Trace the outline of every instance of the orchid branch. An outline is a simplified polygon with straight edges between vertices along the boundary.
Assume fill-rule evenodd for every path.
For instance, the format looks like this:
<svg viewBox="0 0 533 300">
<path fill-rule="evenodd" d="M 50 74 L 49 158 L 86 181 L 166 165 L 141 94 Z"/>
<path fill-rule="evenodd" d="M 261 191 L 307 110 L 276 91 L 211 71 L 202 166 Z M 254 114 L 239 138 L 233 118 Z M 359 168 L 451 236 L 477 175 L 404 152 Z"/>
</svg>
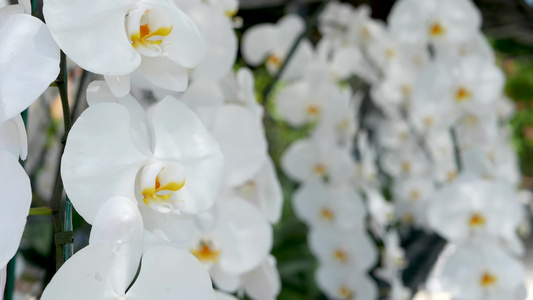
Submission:
<svg viewBox="0 0 533 300">
<path fill-rule="evenodd" d="M 304 38 L 309 37 L 313 29 L 315 28 L 318 21 L 318 17 L 328 2 L 329 1 L 324 1 L 316 11 L 307 25 L 305 31 L 303 31 L 293 44 L 287 56 L 276 75 L 266 87 L 263 92 L 262 104 L 265 105 L 267 101 L 267 99 L 271 93 L 276 84 L 281 78 L 291 59 L 295 53 L 300 43 Z"/>
<path fill-rule="evenodd" d="M 56 259 L 56 270 L 60 268 L 66 259 L 70 257 L 68 251 L 64 251 L 70 247 L 64 246 L 72 242 L 65 238 L 67 232 L 71 231 L 72 208 L 69 200 L 66 201 L 65 220 L 63 223 L 61 213 L 63 190 L 63 183 L 61 178 L 60 167 L 58 167 L 55 186 L 51 204 L 54 227 L 55 235 Z M 66 66 L 66 55 L 61 51 L 60 72 L 56 81 L 62 103 L 64 127 L 65 132 L 61 140 L 62 145 L 61 153 L 63 153 L 66 140 L 72 124 L 68 99 L 67 73 Z"/>
</svg>

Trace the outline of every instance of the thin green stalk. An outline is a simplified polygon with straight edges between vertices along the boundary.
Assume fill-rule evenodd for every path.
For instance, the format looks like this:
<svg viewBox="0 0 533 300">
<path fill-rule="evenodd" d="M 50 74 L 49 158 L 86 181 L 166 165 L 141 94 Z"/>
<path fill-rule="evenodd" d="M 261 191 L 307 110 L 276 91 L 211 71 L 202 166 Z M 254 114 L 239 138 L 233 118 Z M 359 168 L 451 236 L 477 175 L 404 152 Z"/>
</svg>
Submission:
<svg viewBox="0 0 533 300">
<path fill-rule="evenodd" d="M 456 164 L 457 172 L 458 173 L 460 173 L 461 172 L 463 168 L 462 161 L 460 155 L 461 155 L 457 137 L 456 132 L 454 128 L 450 129 L 450 132 L 453 144 L 454 150 L 454 155 Z"/>
<path fill-rule="evenodd" d="M 283 63 L 279 70 L 271 82 L 268 84 L 263 93 L 263 97 L 262 102 L 265 106 L 268 98 L 276 84 L 281 78 L 291 59 L 295 53 L 301 41 L 305 38 L 309 36 L 314 28 L 315 28 L 318 21 L 318 17 L 321 12 L 329 1 L 324 1 L 321 5 L 316 11 L 309 23 L 308 23 L 305 31 L 300 34 L 300 35 L 294 43 Z"/>
<path fill-rule="evenodd" d="M 16 258 L 17 254 L 15 254 L 15 255 L 9 262 L 7 266 L 7 278 L 6 285 L 4 293 L 4 299 L 7 300 L 12 300 L 14 292 L 15 272 L 16 262 Z"/>
<path fill-rule="evenodd" d="M 69 231 L 65 231 L 65 227 L 64 224 L 70 223 L 72 218 L 72 210 L 68 203 L 63 203 L 63 183 L 61 177 L 60 168 L 59 166 L 56 175 L 56 184 L 54 190 L 51 206 L 53 210 L 53 220 L 55 232 L 56 262 L 56 269 L 60 268 L 66 259 L 70 258 L 69 253 L 66 254 L 64 245 L 66 245 L 72 242 L 72 233 Z M 61 51 L 60 72 L 56 81 L 60 96 L 63 110 L 63 114 L 64 128 L 65 132 L 61 140 L 62 144 L 61 154 L 63 153 L 65 144 L 70 130 L 72 121 L 71 120 L 68 98 L 66 55 Z M 64 222 L 63 220 L 61 212 L 63 207 L 65 207 Z"/>
</svg>

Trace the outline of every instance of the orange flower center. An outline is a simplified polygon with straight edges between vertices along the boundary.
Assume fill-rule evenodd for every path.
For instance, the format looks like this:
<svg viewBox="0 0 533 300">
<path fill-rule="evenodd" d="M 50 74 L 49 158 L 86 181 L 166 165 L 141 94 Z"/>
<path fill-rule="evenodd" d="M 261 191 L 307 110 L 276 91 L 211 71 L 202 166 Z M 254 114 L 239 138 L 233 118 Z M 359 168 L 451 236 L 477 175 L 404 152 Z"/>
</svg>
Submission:
<svg viewBox="0 0 533 300">
<path fill-rule="evenodd" d="M 485 288 L 487 288 L 491 286 L 494 286 L 497 282 L 497 277 L 489 272 L 484 272 L 481 277 L 480 281 L 480 285 Z"/>
<path fill-rule="evenodd" d="M 335 217 L 335 215 L 333 211 L 328 208 L 323 208 L 320 212 L 320 218 L 327 221 L 332 221 Z"/>
<path fill-rule="evenodd" d="M 436 22 L 432 24 L 429 29 L 429 34 L 434 37 L 438 37 L 443 35 L 446 33 L 446 29 L 438 22 Z"/>
<path fill-rule="evenodd" d="M 473 213 L 469 219 L 468 223 L 470 227 L 481 227 L 485 225 L 486 224 L 486 220 L 484 216 L 478 213 Z"/>
<path fill-rule="evenodd" d="M 333 256 L 336 260 L 342 263 L 346 262 L 348 259 L 348 254 L 344 251 L 340 249 L 338 249 L 334 251 Z"/>
<path fill-rule="evenodd" d="M 203 239 L 201 240 L 200 240 L 196 248 L 190 251 L 200 262 L 205 263 L 214 263 L 218 261 L 220 253 L 220 250 L 215 249 L 212 242 L 208 240 Z"/>
<path fill-rule="evenodd" d="M 132 46 L 137 49 L 140 46 L 148 47 L 153 46 L 160 46 L 162 42 L 163 37 L 168 36 L 171 32 L 173 28 L 172 26 L 168 27 L 161 27 L 153 31 L 150 28 L 148 24 L 144 24 L 139 26 L 139 31 L 131 34 L 130 38 L 132 42 Z"/>
</svg>

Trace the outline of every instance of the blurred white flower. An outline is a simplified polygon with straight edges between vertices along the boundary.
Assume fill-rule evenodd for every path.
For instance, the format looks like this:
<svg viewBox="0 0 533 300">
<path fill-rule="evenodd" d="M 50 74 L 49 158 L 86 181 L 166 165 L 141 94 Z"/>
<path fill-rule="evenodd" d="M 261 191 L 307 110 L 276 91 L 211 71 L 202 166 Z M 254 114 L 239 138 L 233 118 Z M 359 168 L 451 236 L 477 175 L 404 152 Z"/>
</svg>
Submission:
<svg viewBox="0 0 533 300">
<path fill-rule="evenodd" d="M 292 46 L 299 36 L 305 29 L 304 21 L 298 15 L 286 15 L 275 24 L 262 24 L 256 25 L 247 30 L 243 35 L 241 49 L 244 59 L 252 66 L 258 66 L 266 60 L 266 67 L 269 73 L 273 75 L 277 73 L 284 62 Z M 312 59 L 312 44 L 306 38 L 300 42 L 281 79 L 294 79 L 298 78 L 304 74 L 304 69 Z"/>
</svg>

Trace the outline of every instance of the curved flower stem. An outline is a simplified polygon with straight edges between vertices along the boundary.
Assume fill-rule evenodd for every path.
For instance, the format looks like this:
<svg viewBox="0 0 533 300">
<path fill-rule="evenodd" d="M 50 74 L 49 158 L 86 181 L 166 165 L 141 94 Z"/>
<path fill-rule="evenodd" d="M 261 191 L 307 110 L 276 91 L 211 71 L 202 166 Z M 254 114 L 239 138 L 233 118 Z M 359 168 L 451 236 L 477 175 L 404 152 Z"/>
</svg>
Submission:
<svg viewBox="0 0 533 300">
<path fill-rule="evenodd" d="M 300 35 L 294 43 L 283 63 L 276 75 L 266 87 L 263 92 L 262 96 L 263 96 L 262 103 L 264 106 L 267 102 L 267 99 L 278 81 L 280 80 L 288 64 L 295 53 L 301 41 L 305 38 L 309 36 L 314 28 L 315 28 L 318 21 L 318 17 L 321 12 L 329 1 L 323 1 L 319 8 L 316 11 L 307 25 L 306 30 L 300 34 Z"/>
<path fill-rule="evenodd" d="M 70 225 L 72 221 L 72 210 L 70 201 L 62 202 L 63 196 L 63 183 L 61 178 L 60 167 L 58 167 L 56 178 L 56 182 L 54 190 L 53 197 L 51 204 L 53 220 L 55 232 L 56 264 L 56 270 L 60 268 L 66 259 L 70 258 L 69 251 L 65 252 L 65 249 L 68 249 L 67 245 L 72 243 L 72 232 L 65 229 L 72 229 Z M 69 132 L 71 128 L 71 119 L 68 98 L 66 55 L 61 51 L 60 72 L 56 81 L 62 103 L 64 127 L 65 132 L 61 140 L 62 145 L 61 153 L 63 153 L 65 143 Z M 61 213 L 63 205 L 65 208 L 65 221 L 63 222 Z"/>
<path fill-rule="evenodd" d="M 454 155 L 456 164 L 457 172 L 458 173 L 460 173 L 461 172 L 463 168 L 462 161 L 460 155 L 460 151 L 459 147 L 458 142 L 456 131 L 453 127 L 452 129 L 451 127 L 450 132 L 453 144 L 454 150 Z"/>
</svg>

